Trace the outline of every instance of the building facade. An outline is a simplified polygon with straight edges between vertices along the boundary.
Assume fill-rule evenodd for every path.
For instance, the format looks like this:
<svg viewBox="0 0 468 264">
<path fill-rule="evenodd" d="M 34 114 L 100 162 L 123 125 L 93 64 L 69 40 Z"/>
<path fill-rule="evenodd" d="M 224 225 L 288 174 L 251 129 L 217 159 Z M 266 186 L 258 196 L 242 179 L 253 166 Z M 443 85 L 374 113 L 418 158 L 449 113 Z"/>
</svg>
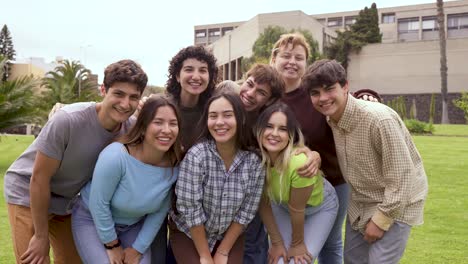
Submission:
<svg viewBox="0 0 468 264">
<path fill-rule="evenodd" d="M 378 8 L 379 26 L 382 36 L 382 43 L 366 45 L 359 53 L 351 55 L 348 70 L 348 76 L 351 90 L 366 88 L 374 89 L 388 99 L 403 95 L 408 98 L 408 105 L 421 94 L 423 98 L 430 98 L 432 93 L 440 93 L 440 69 L 439 32 L 437 20 L 436 21 L 437 9 L 435 1 L 433 3 L 384 8 Z M 343 30 L 354 23 L 359 11 L 354 11 L 308 15 L 300 11 L 294 11 L 264 14 L 260 14 L 247 21 L 231 23 L 196 26 L 194 45 L 205 45 L 212 50 L 217 59 L 223 75 L 222 79 L 238 80 L 242 78 L 241 66 L 243 58 L 251 56 L 254 42 L 267 26 L 274 25 L 282 26 L 288 30 L 299 28 L 309 30 L 318 42 L 320 51 L 336 36 L 336 31 Z M 444 6 L 447 47 L 448 75 L 448 86 L 449 98 L 457 98 L 461 92 L 468 91 L 468 0 L 445 1 Z M 449 110 L 456 117 L 450 122 L 457 123 L 464 123 L 463 113 L 449 101 Z M 197 32 L 212 32 L 217 28 L 221 32 L 217 39 L 202 39 L 197 36 Z M 417 108 L 425 109 L 428 103 L 417 99 Z M 427 120 L 425 111 L 419 111 L 421 120 Z M 222 34 L 223 27 L 233 27 L 232 31 Z"/>
</svg>

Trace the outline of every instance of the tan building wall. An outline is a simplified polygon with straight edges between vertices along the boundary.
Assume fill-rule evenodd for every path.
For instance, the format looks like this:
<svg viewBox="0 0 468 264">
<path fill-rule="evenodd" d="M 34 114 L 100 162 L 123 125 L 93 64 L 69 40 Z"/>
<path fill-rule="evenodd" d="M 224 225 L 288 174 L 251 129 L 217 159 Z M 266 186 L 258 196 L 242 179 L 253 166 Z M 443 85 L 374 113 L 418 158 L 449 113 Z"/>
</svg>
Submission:
<svg viewBox="0 0 468 264">
<path fill-rule="evenodd" d="M 241 58 L 250 57 L 252 54 L 252 46 L 260 34 L 269 26 L 280 26 L 288 30 L 296 29 L 300 28 L 309 30 L 319 45 L 319 50 L 323 52 L 323 48 L 326 36 L 336 37 L 336 33 L 334 31 L 324 28 L 323 25 L 301 11 L 290 11 L 286 12 L 264 14 L 260 14 L 241 25 L 235 30 L 221 38 L 209 46 L 218 61 L 218 65 L 222 66 L 224 74 L 222 79 L 230 79 L 237 80 L 241 78 L 240 69 L 240 64 Z"/>
<path fill-rule="evenodd" d="M 366 45 L 359 54 L 354 54 L 350 56 L 350 62 L 348 68 L 348 76 L 351 92 L 363 88 L 369 88 L 375 90 L 381 94 L 409 94 L 432 93 L 440 93 L 440 53 L 438 40 L 426 41 L 396 43 L 376 44 Z M 468 92 L 468 38 L 461 39 L 447 39 L 448 79 L 448 93 Z"/>
<path fill-rule="evenodd" d="M 11 73 L 9 79 L 12 80 L 22 76 L 31 75 L 32 75 L 39 78 L 45 77 L 44 76 L 46 72 L 42 69 L 36 66 L 31 64 L 21 63 L 13 63 L 12 66 Z"/>
</svg>

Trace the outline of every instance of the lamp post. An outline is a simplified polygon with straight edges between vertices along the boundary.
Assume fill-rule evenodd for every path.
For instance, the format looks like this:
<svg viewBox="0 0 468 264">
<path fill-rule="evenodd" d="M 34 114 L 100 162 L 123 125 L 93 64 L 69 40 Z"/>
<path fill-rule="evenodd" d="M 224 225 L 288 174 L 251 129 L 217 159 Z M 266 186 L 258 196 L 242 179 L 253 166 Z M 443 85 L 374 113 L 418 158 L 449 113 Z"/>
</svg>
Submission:
<svg viewBox="0 0 468 264">
<path fill-rule="evenodd" d="M 81 60 L 82 52 L 81 52 L 83 49 L 84 60 L 82 66 L 86 68 L 87 60 L 87 48 L 92 47 L 92 45 L 90 44 L 85 44 L 87 45 L 80 46 L 80 58 Z M 79 73 L 78 84 L 79 84 L 78 89 L 78 98 L 80 98 L 81 94 L 81 72 Z"/>
</svg>

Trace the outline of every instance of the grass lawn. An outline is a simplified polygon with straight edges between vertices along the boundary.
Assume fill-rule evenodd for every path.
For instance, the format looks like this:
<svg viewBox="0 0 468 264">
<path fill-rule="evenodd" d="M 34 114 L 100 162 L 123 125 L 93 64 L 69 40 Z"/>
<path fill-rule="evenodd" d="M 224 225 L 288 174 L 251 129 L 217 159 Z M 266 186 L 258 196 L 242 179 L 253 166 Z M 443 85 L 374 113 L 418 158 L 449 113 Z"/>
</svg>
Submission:
<svg viewBox="0 0 468 264">
<path fill-rule="evenodd" d="M 435 128 L 434 135 L 455 136 L 467 136 L 468 138 L 468 125 L 449 125 L 435 124 L 434 126 Z"/>
<path fill-rule="evenodd" d="M 0 135 L 0 263 L 10 264 L 15 262 L 12 246 L 6 204 L 4 200 L 3 189 L 3 181 L 4 173 L 10 165 L 30 144 L 33 140 L 33 136 L 8 136 Z"/>
<path fill-rule="evenodd" d="M 406 251 L 401 263 L 406 264 L 446 263 L 455 264 L 468 263 L 468 176 L 468 126 L 450 125 L 436 125 L 436 135 L 458 135 L 467 137 L 421 136 L 416 136 L 415 141 L 422 156 L 429 181 L 429 195 L 425 208 L 425 225 L 413 228 Z M 31 137 L 17 136 L 0 136 L 0 183 L 2 187 L 0 193 L 0 263 L 14 263 L 9 228 L 3 194 L 3 174 L 9 165 L 33 139 Z"/>
</svg>

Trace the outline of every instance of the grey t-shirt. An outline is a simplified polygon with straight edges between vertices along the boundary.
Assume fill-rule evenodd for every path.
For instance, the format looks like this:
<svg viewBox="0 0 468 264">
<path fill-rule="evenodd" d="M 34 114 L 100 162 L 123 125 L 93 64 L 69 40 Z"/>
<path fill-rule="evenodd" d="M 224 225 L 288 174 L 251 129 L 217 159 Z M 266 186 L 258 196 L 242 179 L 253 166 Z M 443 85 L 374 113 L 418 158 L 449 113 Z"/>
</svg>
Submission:
<svg viewBox="0 0 468 264">
<path fill-rule="evenodd" d="M 80 190 L 91 177 L 99 154 L 112 140 L 116 135 L 127 132 L 133 120 L 127 120 L 121 127 L 120 131 L 112 133 L 103 128 L 97 118 L 96 103 L 76 103 L 64 107 L 53 116 L 46 124 L 37 138 L 20 156 L 9 168 L 5 174 L 4 185 L 5 198 L 8 203 L 26 206 L 30 206 L 29 186 L 37 150 L 49 157 L 60 161 L 60 165 L 50 182 L 51 198 L 49 206 L 49 213 L 61 215 L 69 214 L 73 200 Z"/>
</svg>

